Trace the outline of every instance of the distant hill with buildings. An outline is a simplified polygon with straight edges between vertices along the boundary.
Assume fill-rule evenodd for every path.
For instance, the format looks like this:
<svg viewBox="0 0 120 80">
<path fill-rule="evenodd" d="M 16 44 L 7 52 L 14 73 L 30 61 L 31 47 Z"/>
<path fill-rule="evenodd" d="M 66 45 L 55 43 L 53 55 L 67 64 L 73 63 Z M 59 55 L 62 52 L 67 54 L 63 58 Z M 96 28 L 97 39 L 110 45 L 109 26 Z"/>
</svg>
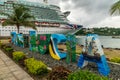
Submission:
<svg viewBox="0 0 120 80">
<path fill-rule="evenodd" d="M 99 35 L 110 36 L 120 36 L 120 28 L 111 28 L 105 27 L 103 28 L 83 28 L 75 34 L 78 35 L 85 35 L 89 33 L 94 33 Z"/>
</svg>

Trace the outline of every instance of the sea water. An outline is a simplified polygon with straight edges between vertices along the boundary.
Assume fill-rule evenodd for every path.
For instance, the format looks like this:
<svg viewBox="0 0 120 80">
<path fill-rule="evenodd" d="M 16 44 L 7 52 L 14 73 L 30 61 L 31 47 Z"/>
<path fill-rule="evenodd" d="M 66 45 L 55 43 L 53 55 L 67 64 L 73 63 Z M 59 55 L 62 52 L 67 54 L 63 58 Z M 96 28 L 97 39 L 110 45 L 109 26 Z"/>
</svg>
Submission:
<svg viewBox="0 0 120 80">
<path fill-rule="evenodd" d="M 112 38 L 112 36 L 99 36 L 99 37 L 101 44 L 101 46 L 102 44 L 104 48 L 120 48 L 120 39 L 118 38 Z M 78 36 L 76 37 L 77 39 L 77 43 L 81 45 L 84 45 L 85 41 L 85 36 Z"/>
</svg>

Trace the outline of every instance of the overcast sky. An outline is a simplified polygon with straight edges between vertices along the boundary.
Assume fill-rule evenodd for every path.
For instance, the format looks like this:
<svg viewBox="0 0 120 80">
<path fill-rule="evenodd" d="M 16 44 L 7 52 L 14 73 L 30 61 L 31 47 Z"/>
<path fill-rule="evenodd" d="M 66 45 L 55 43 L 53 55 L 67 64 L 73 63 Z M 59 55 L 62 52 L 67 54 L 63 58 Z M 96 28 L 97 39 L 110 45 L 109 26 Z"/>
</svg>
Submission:
<svg viewBox="0 0 120 80">
<path fill-rule="evenodd" d="M 68 11 L 70 11 L 71 12 L 69 16 L 68 15 L 68 20 L 69 18 L 70 22 L 78 24 L 82 24 L 85 27 L 107 27 L 105 26 L 114 27 L 119 27 L 120 29 L 120 16 L 110 16 L 110 14 L 109 10 L 112 4 L 116 2 L 117 1 L 119 0 L 48 0 L 49 5 L 50 4 L 54 4 L 59 6 L 63 12 Z M 33 0 L 31 1 L 39 2 L 43 2 L 43 0 Z"/>
</svg>

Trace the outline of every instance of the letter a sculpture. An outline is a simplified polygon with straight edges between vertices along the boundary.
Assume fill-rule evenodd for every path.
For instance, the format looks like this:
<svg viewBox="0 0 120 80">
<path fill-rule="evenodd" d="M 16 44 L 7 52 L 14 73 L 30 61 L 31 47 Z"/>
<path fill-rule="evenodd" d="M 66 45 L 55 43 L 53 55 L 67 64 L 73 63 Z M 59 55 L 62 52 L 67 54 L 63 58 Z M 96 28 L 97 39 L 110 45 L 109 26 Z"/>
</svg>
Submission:
<svg viewBox="0 0 120 80">
<path fill-rule="evenodd" d="M 87 65 L 88 62 L 95 62 L 97 64 L 98 68 L 98 70 L 102 75 L 107 76 L 109 74 L 110 70 L 106 60 L 106 57 L 105 56 L 102 48 L 100 42 L 98 38 L 98 35 L 94 34 L 88 34 L 86 37 L 84 47 L 81 55 L 80 56 L 78 63 L 78 65 L 81 69 L 82 68 Z"/>
</svg>

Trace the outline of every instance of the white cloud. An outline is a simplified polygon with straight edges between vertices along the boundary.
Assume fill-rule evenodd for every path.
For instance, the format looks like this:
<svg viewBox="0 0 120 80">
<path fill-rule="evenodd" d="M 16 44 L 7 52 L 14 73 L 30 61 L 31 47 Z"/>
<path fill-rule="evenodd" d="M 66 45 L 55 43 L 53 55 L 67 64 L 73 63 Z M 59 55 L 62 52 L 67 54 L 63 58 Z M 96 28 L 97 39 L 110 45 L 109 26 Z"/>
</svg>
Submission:
<svg viewBox="0 0 120 80">
<path fill-rule="evenodd" d="M 120 28 L 120 16 L 111 16 L 113 17 L 108 17 L 103 20 L 104 21 L 98 22 L 97 24 L 89 25 L 92 27 L 96 27 L 94 26 L 99 27 L 107 27 L 105 26 L 113 27 Z"/>
<path fill-rule="evenodd" d="M 89 19 L 88 13 L 87 15 L 86 11 L 81 8 L 77 8 L 79 9 L 75 9 L 71 10 L 71 13 L 68 17 L 69 20 L 74 23 L 80 24 L 84 24 L 84 20 L 85 20 L 85 21 L 89 20 L 88 17 Z M 76 11 L 79 10 L 81 12 Z M 81 19 L 85 19 L 83 20 Z M 81 15 L 83 16 L 80 16 Z"/>
</svg>

